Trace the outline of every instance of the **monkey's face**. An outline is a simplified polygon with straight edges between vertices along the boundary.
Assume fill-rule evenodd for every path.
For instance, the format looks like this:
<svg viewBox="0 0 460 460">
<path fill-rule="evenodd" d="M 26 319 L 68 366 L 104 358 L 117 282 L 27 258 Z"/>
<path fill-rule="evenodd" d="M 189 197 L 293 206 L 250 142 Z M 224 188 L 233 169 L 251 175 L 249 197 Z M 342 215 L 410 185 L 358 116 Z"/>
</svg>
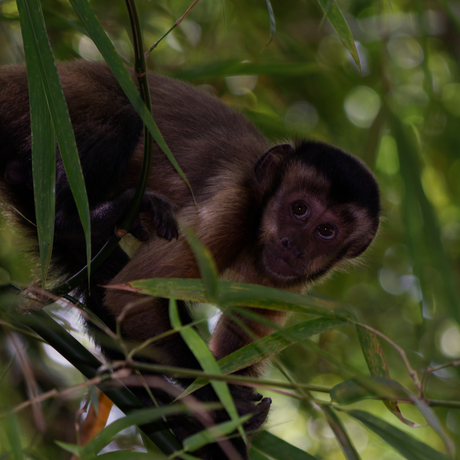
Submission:
<svg viewBox="0 0 460 460">
<path fill-rule="evenodd" d="M 281 186 L 269 200 L 262 217 L 260 242 L 261 252 L 261 270 L 278 286 L 292 285 L 311 282 L 321 277 L 345 259 L 356 257 L 368 246 L 373 236 L 369 239 L 369 224 L 366 212 L 360 208 L 350 203 L 342 204 L 331 203 L 329 197 L 330 184 L 313 168 L 295 163 L 286 173 Z"/>
</svg>

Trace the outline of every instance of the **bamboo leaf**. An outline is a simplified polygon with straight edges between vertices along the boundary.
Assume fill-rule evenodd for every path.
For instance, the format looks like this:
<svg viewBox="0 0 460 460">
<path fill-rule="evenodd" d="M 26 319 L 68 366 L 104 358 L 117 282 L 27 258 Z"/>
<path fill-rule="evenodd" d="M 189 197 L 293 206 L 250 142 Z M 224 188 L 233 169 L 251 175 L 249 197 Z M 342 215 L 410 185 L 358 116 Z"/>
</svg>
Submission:
<svg viewBox="0 0 460 460">
<path fill-rule="evenodd" d="M 102 55 L 128 98 L 157 143 L 182 178 L 191 190 L 190 184 L 181 169 L 163 138 L 151 114 L 145 105 L 136 87 L 117 52 L 98 20 L 87 0 L 70 0 L 73 7 L 83 24 L 87 30 L 89 35 Z"/>
<path fill-rule="evenodd" d="M 263 431 L 255 438 L 252 444 L 252 449 L 266 455 L 270 458 L 276 460 L 317 460 L 316 458 L 270 433 L 266 431 Z"/>
<path fill-rule="evenodd" d="M 347 323 L 337 319 L 318 318 L 314 320 L 302 322 L 292 326 L 273 333 L 264 337 L 245 346 L 226 356 L 218 361 L 222 374 L 227 375 L 255 364 L 283 350 L 289 346 L 303 339 L 341 326 Z M 187 394 L 191 393 L 207 383 L 206 379 L 198 379 L 187 388 Z"/>
<path fill-rule="evenodd" d="M 356 328 L 362 351 L 371 374 L 373 376 L 381 377 L 385 379 L 389 379 L 389 374 L 387 365 L 377 336 L 372 332 L 364 328 L 356 326 Z M 394 401 L 384 401 L 385 406 L 398 418 L 403 421 L 412 424 L 412 422 L 406 421 L 402 415 L 398 404 Z"/>
<path fill-rule="evenodd" d="M 17 2 L 23 36 L 26 59 L 39 74 L 42 86 L 58 141 L 59 148 L 69 184 L 76 204 L 86 239 L 86 255 L 89 264 L 91 257 L 90 232 L 91 234 L 89 207 L 85 184 L 78 154 L 74 135 L 67 106 L 59 79 L 58 73 L 46 32 L 44 20 L 39 0 L 18 0 Z M 51 134 L 49 126 L 44 133 L 44 142 L 48 145 Z M 45 160 L 48 170 L 50 162 L 49 158 Z M 39 108 L 34 108 L 38 115 Z"/>
<path fill-rule="evenodd" d="M 115 451 L 111 452 L 97 456 L 97 459 L 106 460 L 152 460 L 152 454 L 148 453 L 132 451 Z"/>
<path fill-rule="evenodd" d="M 453 442 L 446 433 L 438 418 L 432 409 L 423 401 L 419 399 L 415 399 L 414 403 L 429 424 L 442 440 L 448 453 L 449 453 L 452 458 L 456 458 L 455 455 L 455 446 Z"/>
<path fill-rule="evenodd" d="M 205 288 L 205 292 L 208 302 L 213 303 L 218 303 L 219 294 L 218 291 L 218 278 L 216 265 L 209 250 L 204 246 L 201 243 L 191 228 L 182 228 L 192 249 L 199 266 L 201 278 Z"/>
<path fill-rule="evenodd" d="M 206 78 L 220 77 L 242 75 L 252 75 L 289 76 L 303 76 L 320 72 L 319 64 L 311 63 L 295 63 L 289 62 L 277 63 L 258 63 L 242 62 L 239 60 L 227 60 L 223 61 L 213 60 L 211 63 L 195 66 L 189 69 L 182 69 L 174 73 L 173 76 L 178 79 L 191 80 Z"/>
<path fill-rule="evenodd" d="M 336 413 L 333 409 L 325 405 L 321 407 L 328 423 L 335 435 L 337 440 L 341 447 L 345 455 L 348 460 L 360 460 L 360 456 L 359 456 L 348 435 L 342 422 Z"/>
<path fill-rule="evenodd" d="M 40 79 L 38 57 L 33 53 L 26 53 L 26 60 L 29 88 L 30 109 L 32 142 L 32 163 L 35 209 L 42 274 L 42 287 L 45 288 L 45 282 L 50 264 L 54 235 L 55 200 L 56 164 L 56 155 L 55 134 L 45 94 Z"/>
<path fill-rule="evenodd" d="M 192 352 L 202 368 L 206 372 L 216 374 L 221 374 L 221 370 L 210 350 L 207 345 L 193 328 L 181 329 L 180 333 L 185 342 Z M 227 383 L 220 381 L 211 381 L 212 386 L 219 399 L 230 417 L 232 422 L 237 422 L 239 418 L 234 401 L 231 395 Z M 176 329 L 181 328 L 181 324 L 179 314 L 175 300 L 171 299 L 169 304 L 171 324 Z M 241 436 L 245 437 L 244 432 L 240 424 L 239 429 Z M 236 428 L 237 423 L 232 431 Z"/>
<path fill-rule="evenodd" d="M 346 412 L 380 437 L 408 460 L 448 460 L 448 457 L 424 443 L 414 438 L 408 434 L 369 413 L 363 411 L 354 410 Z"/>
<path fill-rule="evenodd" d="M 375 398 L 397 399 L 406 398 L 411 398 L 415 399 L 417 398 L 396 381 L 378 377 L 357 377 L 345 381 L 333 387 L 330 393 L 332 400 L 342 404 L 350 404 L 364 399 Z"/>
<path fill-rule="evenodd" d="M 336 319 L 318 318 L 313 320 L 302 322 L 290 327 L 285 328 L 273 333 L 247 345 L 218 361 L 222 371 L 226 375 L 254 364 L 261 360 L 278 353 L 293 344 L 305 338 L 331 330 L 346 324 L 344 321 Z"/>
<path fill-rule="evenodd" d="M 396 141 L 402 179 L 405 185 L 405 191 L 403 205 L 403 214 L 405 219 L 407 242 L 411 252 L 411 256 L 414 261 L 414 273 L 420 280 L 422 291 L 424 295 L 431 290 L 447 303 L 453 318 L 460 324 L 460 311 L 458 307 L 460 299 L 455 272 L 451 259 L 446 255 L 441 238 L 441 231 L 438 220 L 433 208 L 424 192 L 421 182 L 421 167 L 414 133 L 411 126 L 405 126 L 395 115 L 391 114 L 390 125 Z M 425 273 L 426 267 L 432 265 L 439 271 L 442 282 L 434 285 L 432 279 Z"/>
<path fill-rule="evenodd" d="M 223 281 L 218 281 L 219 305 L 223 307 L 239 306 L 243 305 L 250 307 L 303 313 L 346 320 L 350 317 L 345 310 L 340 309 L 341 305 L 336 303 L 308 295 L 302 295 L 263 286 Z M 202 302 L 209 302 L 201 280 L 168 278 L 157 278 L 146 280 L 137 280 L 121 285 L 112 285 L 107 287 L 111 289 L 119 289 L 128 290 L 159 297 Z"/>
<path fill-rule="evenodd" d="M 183 442 L 184 449 L 192 452 L 210 443 L 211 443 L 225 435 L 232 433 L 236 429 L 242 426 L 245 422 L 251 418 L 251 414 L 249 414 L 234 420 L 227 421 L 209 428 L 186 438 Z"/>
<path fill-rule="evenodd" d="M 98 452 L 104 447 L 111 442 L 115 435 L 124 429 L 134 425 L 142 425 L 170 415 L 190 411 L 187 407 L 181 404 L 175 404 L 166 406 L 141 409 L 134 411 L 122 418 L 118 419 L 107 426 L 94 438 L 85 445 L 81 451 L 83 456 Z"/>
<path fill-rule="evenodd" d="M 320 5 L 331 24 L 336 31 L 343 43 L 350 53 L 358 68 L 361 72 L 361 66 L 357 49 L 353 37 L 352 33 L 336 1 L 337 0 L 319 0 Z"/>
<path fill-rule="evenodd" d="M 272 41 L 276 31 L 276 22 L 275 17 L 272 6 L 270 0 L 266 0 L 268 13 L 269 13 L 270 23 L 270 36 L 266 46 L 268 46 L 271 42 Z"/>
</svg>

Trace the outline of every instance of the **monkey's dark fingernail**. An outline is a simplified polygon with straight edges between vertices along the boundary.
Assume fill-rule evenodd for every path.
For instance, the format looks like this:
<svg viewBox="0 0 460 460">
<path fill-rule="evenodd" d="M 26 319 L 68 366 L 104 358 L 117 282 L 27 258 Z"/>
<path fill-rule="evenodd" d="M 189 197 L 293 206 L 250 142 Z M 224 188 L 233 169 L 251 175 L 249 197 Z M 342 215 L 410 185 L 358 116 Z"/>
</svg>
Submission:
<svg viewBox="0 0 460 460">
<path fill-rule="evenodd" d="M 272 403 L 272 398 L 265 398 L 258 404 L 257 405 L 257 412 L 262 412 L 267 411 L 269 410 Z"/>
<path fill-rule="evenodd" d="M 139 228 L 132 234 L 139 240 L 139 241 L 144 242 L 148 240 L 150 236 L 149 231 L 143 226 Z"/>
</svg>

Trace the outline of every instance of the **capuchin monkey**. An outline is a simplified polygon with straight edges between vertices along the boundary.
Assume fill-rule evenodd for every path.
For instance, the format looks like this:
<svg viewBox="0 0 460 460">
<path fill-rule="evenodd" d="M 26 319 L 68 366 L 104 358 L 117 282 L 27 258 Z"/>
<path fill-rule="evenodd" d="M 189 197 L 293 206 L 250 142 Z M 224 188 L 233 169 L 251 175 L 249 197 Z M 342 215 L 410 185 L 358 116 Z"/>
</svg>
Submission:
<svg viewBox="0 0 460 460">
<path fill-rule="evenodd" d="M 264 137 L 246 118 L 207 93 L 188 84 L 157 75 L 149 75 L 153 116 L 171 151 L 188 179 L 196 200 L 195 204 L 190 190 L 155 143 L 153 153 L 153 164 L 141 211 L 142 219 L 137 218 L 130 232 L 143 242 L 131 261 L 119 246 L 91 278 L 91 294 L 84 292 L 86 304 L 114 330 L 117 318 L 127 304 L 136 304 L 122 320 L 121 331 L 128 341 L 144 341 L 171 329 L 167 299 L 144 297 L 130 292 L 100 287 L 107 284 L 118 285 L 137 279 L 156 278 L 200 278 L 198 266 L 187 240 L 178 230 L 178 221 L 192 228 L 214 258 L 219 274 L 226 279 L 300 292 L 344 263 L 361 255 L 375 237 L 379 224 L 379 190 L 374 177 L 361 161 L 337 148 L 324 143 L 308 141 L 270 146 Z M 78 61 L 57 66 L 74 130 L 91 211 L 92 250 L 95 254 L 112 234 L 118 221 L 130 205 L 141 167 L 143 151 L 143 124 L 107 66 L 99 63 Z M 8 66 L 0 69 L 0 166 L 2 195 L 29 220 L 35 221 L 32 179 L 28 84 L 25 66 Z M 84 236 L 58 149 L 57 159 L 55 239 L 53 257 L 54 269 L 63 276 L 73 275 L 86 264 Z M 236 323 L 223 313 L 208 345 L 217 360 L 272 331 L 267 326 L 241 315 Z M 185 368 L 201 369 L 200 364 L 177 332 L 156 342 L 150 361 Z M 230 386 L 239 414 L 253 414 L 244 427 L 249 431 L 258 430 L 266 418 L 271 401 L 247 388 Z M 206 459 L 221 459 L 225 456 L 216 443 L 194 454 Z M 198 422 L 189 420 L 174 430 L 181 438 L 199 430 Z M 257 313 L 277 324 L 282 324 L 282 313 L 257 309 Z M 209 385 L 194 393 L 201 400 L 217 400 Z M 247 448 L 240 437 L 231 440 L 243 458 L 247 458 Z M 179 302 L 182 323 L 191 322 L 190 315 L 184 302 Z M 256 377 L 261 369 L 252 366 L 238 373 Z M 185 388 L 191 379 L 181 378 L 176 382 Z M 227 419 L 219 410 L 215 415 L 218 422 Z"/>
</svg>

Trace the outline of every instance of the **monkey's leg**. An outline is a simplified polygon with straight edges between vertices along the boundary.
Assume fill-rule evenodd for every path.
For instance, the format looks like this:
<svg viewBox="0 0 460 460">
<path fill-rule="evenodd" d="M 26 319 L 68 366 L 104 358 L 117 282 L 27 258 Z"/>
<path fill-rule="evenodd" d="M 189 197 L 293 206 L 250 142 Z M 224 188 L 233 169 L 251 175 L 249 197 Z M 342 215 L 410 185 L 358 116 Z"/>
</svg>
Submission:
<svg viewBox="0 0 460 460">
<path fill-rule="evenodd" d="M 224 312 L 221 316 L 212 337 L 209 345 L 211 350 L 218 360 L 226 356 L 259 338 L 268 335 L 273 329 L 256 320 L 234 312 Z M 252 413 L 255 415 L 246 423 L 245 428 L 249 431 L 258 430 L 264 422 L 267 416 L 271 402 L 271 398 L 265 398 L 256 406 L 259 410 L 253 411 L 253 402 L 257 397 L 262 398 L 259 394 L 243 386 L 234 386 L 232 389 L 240 414 L 247 413 Z M 263 316 L 276 324 L 283 321 L 285 314 L 282 312 L 278 312 L 269 310 L 251 309 L 253 313 Z M 236 374 L 254 377 L 258 377 L 261 371 L 262 365 L 255 365 L 239 371 Z"/>
<path fill-rule="evenodd" d="M 140 252 L 113 280 L 111 284 L 116 285 L 137 279 L 158 277 L 181 278 L 199 278 L 199 272 L 195 259 L 186 241 L 181 236 L 178 241 L 157 240 L 142 246 Z M 168 301 L 164 299 L 142 297 L 128 292 L 108 289 L 105 298 L 105 305 L 112 315 L 118 316 L 128 304 L 134 305 L 123 319 L 122 330 L 127 339 L 141 341 L 157 336 L 171 329 L 168 308 Z M 152 344 L 152 355 L 155 362 L 186 368 L 201 369 L 200 365 L 179 334 L 177 333 L 163 338 Z M 266 418 L 272 400 L 265 398 L 251 390 L 231 385 L 230 388 L 240 415 L 253 414 L 252 418 L 245 425 L 245 429 L 252 430 L 258 429 Z M 207 385 L 193 394 L 202 401 L 215 401 L 217 398 L 211 386 Z M 234 438 L 232 442 L 244 458 L 247 458 L 246 446 L 241 438 Z M 223 455 L 218 446 L 214 445 L 209 448 L 210 455 L 204 458 L 220 459 Z M 178 435 L 183 438 L 198 430 L 196 422 L 187 429 L 180 428 Z M 217 424 L 228 419 L 228 416 L 224 410 L 214 413 Z M 179 305 L 182 322 L 187 322 L 185 306 L 182 301 Z M 177 381 L 187 387 L 194 380 L 189 378 L 181 378 Z"/>
</svg>

